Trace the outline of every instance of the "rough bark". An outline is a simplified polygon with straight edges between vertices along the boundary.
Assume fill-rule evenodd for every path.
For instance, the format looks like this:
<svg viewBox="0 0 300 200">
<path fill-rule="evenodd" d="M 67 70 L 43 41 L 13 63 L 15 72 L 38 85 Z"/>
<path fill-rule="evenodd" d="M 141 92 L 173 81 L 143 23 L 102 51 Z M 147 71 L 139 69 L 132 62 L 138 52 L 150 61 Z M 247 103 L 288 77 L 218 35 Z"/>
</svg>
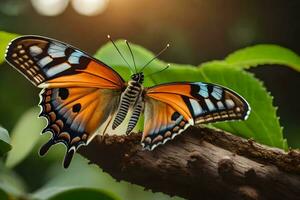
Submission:
<svg viewBox="0 0 300 200">
<path fill-rule="evenodd" d="M 248 140 L 219 130 L 210 129 L 202 127 L 192 127 L 182 134 L 166 144 L 158 147 L 153 151 L 143 151 L 140 145 L 140 134 L 132 134 L 128 136 L 97 136 L 90 145 L 81 149 L 80 153 L 112 176 L 118 180 L 123 180 L 140 185 L 155 192 L 162 192 L 172 196 L 174 195 L 189 199 L 286 199 L 300 199 L 300 152 L 295 150 L 285 152 L 279 149 L 265 146 L 257 143 L 252 140 Z"/>
</svg>

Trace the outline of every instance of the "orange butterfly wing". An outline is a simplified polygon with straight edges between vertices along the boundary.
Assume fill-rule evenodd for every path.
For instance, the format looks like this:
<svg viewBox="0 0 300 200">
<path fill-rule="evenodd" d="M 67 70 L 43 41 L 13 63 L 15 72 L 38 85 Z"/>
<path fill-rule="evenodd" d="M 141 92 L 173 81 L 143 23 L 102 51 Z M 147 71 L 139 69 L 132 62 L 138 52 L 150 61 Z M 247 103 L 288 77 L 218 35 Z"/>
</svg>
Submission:
<svg viewBox="0 0 300 200">
<path fill-rule="evenodd" d="M 52 132 L 53 137 L 41 148 L 40 153 L 42 156 L 48 151 L 51 146 L 59 142 L 61 142 L 65 144 L 67 148 L 66 158 L 64 162 L 64 166 L 67 167 L 71 161 L 70 156 L 74 154 L 77 149 L 82 145 L 86 145 L 98 134 L 103 134 L 107 127 L 119 102 L 119 92 L 114 90 L 94 88 L 72 87 L 70 88 L 58 88 L 44 89 L 41 94 L 41 101 L 40 106 L 42 107 L 42 111 L 40 115 L 46 117 L 48 121 L 48 125 L 43 131 L 43 133 L 48 131 Z"/>
<path fill-rule="evenodd" d="M 144 125 L 144 129 L 142 139 L 142 145 L 145 149 L 152 150 L 157 146 L 166 142 L 172 139 L 177 135 L 190 126 L 187 120 L 177 111 L 171 105 L 155 99 L 147 97 L 145 105 L 145 110 L 144 114 L 145 116 Z"/>
<path fill-rule="evenodd" d="M 248 117 L 250 110 L 248 103 L 239 95 L 231 90 L 221 86 L 213 84 L 198 82 L 192 83 L 185 82 L 181 83 L 174 83 L 158 85 L 147 89 L 145 97 L 145 122 L 142 143 L 144 147 L 151 150 L 155 148 L 157 145 L 162 144 L 173 138 L 184 130 L 190 125 L 220 121 L 245 119 Z"/>
<path fill-rule="evenodd" d="M 41 94 L 41 101 L 40 105 L 42 108 L 41 116 L 47 117 L 48 125 L 43 132 L 49 131 L 52 132 L 52 139 L 47 142 L 40 150 L 40 154 L 44 155 L 52 145 L 59 142 L 64 143 L 67 147 L 67 152 L 64 162 L 64 166 L 68 167 L 74 153 L 81 145 L 85 145 L 89 143 L 95 135 L 103 133 L 118 104 L 121 92 L 125 86 L 124 80 L 111 68 L 81 51 L 67 44 L 54 40 L 37 36 L 25 36 L 16 39 L 11 42 L 7 49 L 6 58 L 9 63 L 35 85 L 44 89 Z"/>
</svg>

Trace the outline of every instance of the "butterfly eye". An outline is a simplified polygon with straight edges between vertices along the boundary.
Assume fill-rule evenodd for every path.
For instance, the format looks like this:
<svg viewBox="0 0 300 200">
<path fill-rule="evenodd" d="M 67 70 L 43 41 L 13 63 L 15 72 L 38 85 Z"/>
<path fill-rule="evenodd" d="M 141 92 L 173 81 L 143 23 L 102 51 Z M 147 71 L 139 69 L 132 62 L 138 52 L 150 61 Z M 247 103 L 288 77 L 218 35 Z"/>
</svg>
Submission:
<svg viewBox="0 0 300 200">
<path fill-rule="evenodd" d="M 144 80 L 144 74 L 142 73 L 140 74 L 141 80 Z"/>
<path fill-rule="evenodd" d="M 130 77 L 135 81 L 139 81 L 139 75 L 135 74 Z"/>
</svg>

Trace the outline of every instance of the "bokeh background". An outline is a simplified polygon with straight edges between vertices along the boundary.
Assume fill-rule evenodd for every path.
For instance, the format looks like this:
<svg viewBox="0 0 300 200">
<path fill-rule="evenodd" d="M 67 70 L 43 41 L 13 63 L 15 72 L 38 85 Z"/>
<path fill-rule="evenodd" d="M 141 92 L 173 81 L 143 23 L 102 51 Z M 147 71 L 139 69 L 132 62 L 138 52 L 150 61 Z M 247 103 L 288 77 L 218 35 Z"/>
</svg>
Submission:
<svg viewBox="0 0 300 200">
<path fill-rule="evenodd" d="M 285 1 L 281 0 L 151 0 L 31 0 L 0 0 L 0 30 L 21 34 L 35 34 L 55 38 L 73 45 L 92 54 L 107 41 L 106 35 L 110 34 L 114 39 L 125 38 L 132 42 L 143 46 L 152 51 L 157 52 L 167 43 L 171 43 L 171 48 L 161 56 L 162 60 L 171 62 L 197 65 L 205 61 L 223 58 L 230 53 L 238 49 L 251 45 L 265 43 L 277 44 L 290 49 L 300 55 L 300 0 Z M 279 107 L 278 112 L 281 124 L 284 128 L 284 137 L 287 138 L 290 146 L 296 148 L 300 148 L 300 126 L 299 122 L 300 104 L 300 97 L 299 93 L 300 83 L 299 75 L 293 70 L 279 66 L 265 66 L 260 68 L 251 69 L 255 76 L 264 81 L 265 85 L 274 97 L 274 104 Z M 27 80 L 5 63 L 0 66 L 0 124 L 10 131 L 23 113 L 38 103 L 38 89 L 34 88 Z"/>
</svg>

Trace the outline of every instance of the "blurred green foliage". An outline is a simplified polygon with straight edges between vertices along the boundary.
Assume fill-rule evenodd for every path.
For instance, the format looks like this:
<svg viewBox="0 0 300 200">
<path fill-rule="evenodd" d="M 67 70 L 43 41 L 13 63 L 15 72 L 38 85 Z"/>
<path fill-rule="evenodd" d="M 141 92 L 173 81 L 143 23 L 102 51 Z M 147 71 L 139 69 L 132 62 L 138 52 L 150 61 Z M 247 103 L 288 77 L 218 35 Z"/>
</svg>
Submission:
<svg viewBox="0 0 300 200">
<path fill-rule="evenodd" d="M 102 171 L 96 165 L 88 165 L 88 161 L 80 156 L 76 155 L 69 169 L 64 171 L 60 163 L 64 149 L 63 145 L 56 145 L 46 157 L 39 158 L 36 152 L 42 142 L 47 136 L 39 137 L 40 129 L 45 125 L 43 120 L 36 120 L 38 111 L 36 107 L 27 111 L 20 119 L 12 131 L 12 142 L 13 150 L 3 157 L 3 163 L 0 163 L 0 199 L 10 198 L 35 199 L 39 200 L 50 199 L 54 200 L 63 199 L 103 199 L 141 199 L 145 200 L 156 199 L 162 200 L 172 198 L 162 194 L 145 191 L 142 187 L 123 182 L 118 182 Z M 276 109 L 272 104 L 272 98 L 261 82 L 250 73 L 243 69 L 263 64 L 282 64 L 299 70 L 300 62 L 297 55 L 289 50 L 275 45 L 258 45 L 238 51 L 232 54 L 224 60 L 215 61 L 203 63 L 197 67 L 189 65 L 177 64 L 172 64 L 168 70 L 147 78 L 145 82 L 146 87 L 161 83 L 179 81 L 201 81 L 217 83 L 228 87 L 238 92 L 249 101 L 252 111 L 248 120 L 239 122 L 231 122 L 212 124 L 214 126 L 231 132 L 247 138 L 253 138 L 257 141 L 268 145 L 287 149 L 287 144 L 282 135 L 282 131 L 276 113 Z M 106 44 L 96 53 L 95 57 L 101 60 L 114 68 L 128 81 L 130 72 L 114 48 L 112 44 Z M 136 59 L 137 66 L 142 66 L 154 56 L 151 52 L 137 45 L 131 45 Z M 167 64 L 163 61 L 155 60 L 145 69 L 145 74 L 160 70 Z M 128 61 L 132 61 L 128 49 L 123 41 L 117 41 L 116 43 Z M 7 45 L 12 35 L 8 35 L 4 40 L 3 46 Z M 2 133 L 0 128 L 0 150 L 6 151 L 1 145 Z M 9 145 L 8 137 L 2 141 Z M 1 46 L 0 55 L 4 54 L 4 50 Z M 171 199 L 180 199 L 176 197 Z"/>
<path fill-rule="evenodd" d="M 14 128 L 11 132 L 12 137 L 11 138 L 11 145 L 19 148 L 14 148 L 9 152 L 7 157 L 6 162 L 7 167 L 11 168 L 13 167 L 23 160 L 31 151 L 34 146 L 38 141 L 40 139 L 40 135 L 39 134 L 46 125 L 45 121 L 41 119 L 37 119 L 38 114 L 39 115 L 40 110 L 38 107 L 34 107 L 22 115 L 19 120 L 16 124 Z M 36 122 L 37 123 L 32 123 L 32 122 Z"/>
<path fill-rule="evenodd" d="M 0 127 L 0 156 L 4 156 L 2 155 L 9 151 L 12 147 L 10 143 L 10 138 L 8 133 L 7 130 L 3 129 L 5 128 Z"/>
</svg>

